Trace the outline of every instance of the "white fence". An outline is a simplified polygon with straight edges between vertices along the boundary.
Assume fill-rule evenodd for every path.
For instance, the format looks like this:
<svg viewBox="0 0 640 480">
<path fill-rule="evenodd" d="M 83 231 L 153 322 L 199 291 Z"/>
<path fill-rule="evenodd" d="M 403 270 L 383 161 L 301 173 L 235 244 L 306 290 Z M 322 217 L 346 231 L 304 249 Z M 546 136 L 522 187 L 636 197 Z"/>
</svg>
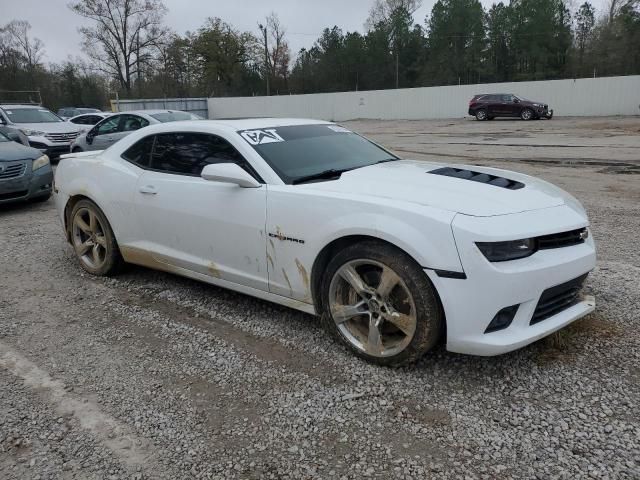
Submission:
<svg viewBox="0 0 640 480">
<path fill-rule="evenodd" d="M 298 117 L 341 121 L 355 119 L 419 119 L 460 118 L 467 114 L 468 102 L 473 95 L 481 93 L 514 93 L 529 99 L 547 102 L 558 116 L 575 116 L 640 115 L 640 76 L 598 78 L 453 86 L 301 95 L 256 97 L 208 98 L 209 118 L 266 117 Z"/>
<path fill-rule="evenodd" d="M 207 103 L 207 98 L 171 98 L 149 99 L 131 99 L 111 100 L 112 111 L 129 111 L 138 110 L 165 109 L 185 111 L 199 115 L 204 118 L 208 118 Z"/>
</svg>

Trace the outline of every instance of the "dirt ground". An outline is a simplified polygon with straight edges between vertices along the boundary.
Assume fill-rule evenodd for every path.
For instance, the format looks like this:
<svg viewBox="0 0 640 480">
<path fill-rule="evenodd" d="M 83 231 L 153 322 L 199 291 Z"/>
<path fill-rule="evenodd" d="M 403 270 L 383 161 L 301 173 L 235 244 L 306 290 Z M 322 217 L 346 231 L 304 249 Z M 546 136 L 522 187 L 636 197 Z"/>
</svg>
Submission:
<svg viewBox="0 0 640 480">
<path fill-rule="evenodd" d="M 438 347 L 413 368 L 394 370 L 372 366 L 353 357 L 324 333 L 316 318 L 226 290 L 135 266 L 113 279 L 94 278 L 82 272 L 65 240 L 52 203 L 0 207 L 0 479 L 86 479 L 291 478 L 310 479 L 541 478 L 640 479 L 640 118 L 556 119 L 549 121 L 357 121 L 344 124 L 408 158 L 494 166 L 539 176 L 568 190 L 583 203 L 591 219 L 600 259 L 585 288 L 596 297 L 597 311 L 559 333 L 516 352 L 491 359 L 452 354 Z"/>
</svg>

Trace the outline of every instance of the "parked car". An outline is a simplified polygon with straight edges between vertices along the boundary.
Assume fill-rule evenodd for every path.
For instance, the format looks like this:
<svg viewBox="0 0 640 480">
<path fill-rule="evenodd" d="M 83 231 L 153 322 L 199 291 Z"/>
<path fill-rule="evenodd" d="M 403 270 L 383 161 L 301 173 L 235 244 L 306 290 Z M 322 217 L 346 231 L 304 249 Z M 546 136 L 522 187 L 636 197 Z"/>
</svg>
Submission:
<svg viewBox="0 0 640 480">
<path fill-rule="evenodd" d="M 92 127 L 102 120 L 113 114 L 106 112 L 100 112 L 98 113 L 87 113 L 78 115 L 74 117 L 68 119 L 67 121 L 78 126 L 79 129 L 83 132 L 90 130 Z"/>
<path fill-rule="evenodd" d="M 95 108 L 77 107 L 66 107 L 58 109 L 57 115 L 66 120 L 68 120 L 74 117 L 82 114 L 93 113 L 102 113 L 101 110 Z"/>
<path fill-rule="evenodd" d="M 448 165 L 401 159 L 367 139 L 329 122 L 293 119 L 248 119 L 244 120 L 180 122 L 152 125 L 128 136 L 106 151 L 66 155 L 57 168 L 54 195 L 58 213 L 81 266 L 92 275 L 112 275 L 124 261 L 179 274 L 322 316 L 325 326 L 357 355 L 383 365 L 399 365 L 415 361 L 445 336 L 449 351 L 480 355 L 494 355 L 520 348 L 563 327 L 594 310 L 594 297 L 581 295 L 581 287 L 597 258 L 587 215 L 575 197 L 544 181 L 513 172 L 476 166 Z"/>
<path fill-rule="evenodd" d="M 55 159 L 62 153 L 68 153 L 71 142 L 80 134 L 77 126 L 64 121 L 52 112 L 45 108 L 37 105 L 24 105 L 0 104 L 0 124 L 10 129 L 19 131 L 28 137 L 30 146 L 39 150 L 51 159 Z"/>
<path fill-rule="evenodd" d="M 77 152 L 97 150 L 104 150 L 129 134 L 141 128 L 154 124 L 177 121 L 196 120 L 201 118 L 196 115 L 186 112 L 170 110 L 146 110 L 142 111 L 133 111 L 116 114 L 111 115 L 98 123 L 92 129 L 81 135 L 71 144 L 70 148 L 71 152 Z"/>
<path fill-rule="evenodd" d="M 492 120 L 497 117 L 519 117 L 523 120 L 527 120 L 545 118 L 550 120 L 553 116 L 553 110 L 550 110 L 548 105 L 542 102 L 537 102 L 525 99 L 513 94 L 481 94 L 473 97 L 469 104 L 468 115 L 475 116 L 477 120 Z"/>
<path fill-rule="evenodd" d="M 51 196 L 53 173 L 48 156 L 43 154 L 38 150 L 24 145 L 16 141 L 11 140 L 8 136 L 0 132 L 0 204 L 30 200 L 37 201 L 45 201 Z"/>
</svg>

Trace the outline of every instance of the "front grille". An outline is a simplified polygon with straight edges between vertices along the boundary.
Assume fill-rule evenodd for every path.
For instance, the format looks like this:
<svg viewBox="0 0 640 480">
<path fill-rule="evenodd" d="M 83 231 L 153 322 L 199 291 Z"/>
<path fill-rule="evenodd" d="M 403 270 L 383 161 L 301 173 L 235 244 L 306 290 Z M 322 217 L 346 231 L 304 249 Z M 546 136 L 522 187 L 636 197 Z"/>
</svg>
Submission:
<svg viewBox="0 0 640 480">
<path fill-rule="evenodd" d="M 8 193 L 0 194 L 0 201 L 14 199 L 24 197 L 28 194 L 28 190 L 22 190 L 24 191 L 19 191 Z"/>
<path fill-rule="evenodd" d="M 539 300 L 529 325 L 533 325 L 549 318 L 574 305 L 579 302 L 579 295 L 588 274 L 585 274 L 577 278 L 557 286 L 549 288 L 543 292 Z"/>
<path fill-rule="evenodd" d="M 53 142 L 70 142 L 74 140 L 79 134 L 79 132 L 73 132 L 71 133 L 48 133 L 44 136 L 48 139 Z"/>
<path fill-rule="evenodd" d="M 19 164 L 14 164 L 6 166 L 0 165 L 0 180 L 10 179 L 22 176 L 25 172 L 26 164 L 24 163 L 17 163 Z"/>
<path fill-rule="evenodd" d="M 584 243 L 584 242 L 588 235 L 588 231 L 586 227 L 579 229 L 536 237 L 537 244 L 537 248 L 541 250 L 559 248 L 572 246 Z"/>
</svg>

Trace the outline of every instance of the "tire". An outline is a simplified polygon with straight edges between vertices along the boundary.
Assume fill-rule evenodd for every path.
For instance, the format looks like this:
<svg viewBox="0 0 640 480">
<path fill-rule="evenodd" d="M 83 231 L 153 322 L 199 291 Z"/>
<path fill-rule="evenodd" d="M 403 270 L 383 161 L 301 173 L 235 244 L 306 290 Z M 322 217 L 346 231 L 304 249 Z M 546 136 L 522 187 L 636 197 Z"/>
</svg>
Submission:
<svg viewBox="0 0 640 480">
<path fill-rule="evenodd" d="M 112 275 L 120 271 L 124 263 L 119 250 L 114 234 L 106 217 L 97 205 L 89 200 L 81 200 L 74 206 L 70 218 L 70 238 L 75 253 L 82 268 L 90 274 L 98 276 L 107 276 Z"/>
<path fill-rule="evenodd" d="M 520 116 L 520 118 L 525 121 L 527 121 L 532 120 L 534 116 L 534 111 L 529 108 L 525 108 L 521 111 Z"/>
<path fill-rule="evenodd" d="M 355 244 L 342 250 L 329 262 L 321 283 L 322 323 L 327 330 L 356 355 L 372 363 L 385 366 L 396 367 L 416 362 L 439 341 L 444 330 L 443 314 L 435 289 L 424 272 L 416 262 L 402 251 L 384 242 L 372 240 Z M 357 293 L 354 283 L 362 293 Z"/>
<path fill-rule="evenodd" d="M 484 109 L 480 109 L 475 112 L 475 116 L 478 121 L 483 121 L 487 119 L 488 118 L 487 111 Z"/>
</svg>

